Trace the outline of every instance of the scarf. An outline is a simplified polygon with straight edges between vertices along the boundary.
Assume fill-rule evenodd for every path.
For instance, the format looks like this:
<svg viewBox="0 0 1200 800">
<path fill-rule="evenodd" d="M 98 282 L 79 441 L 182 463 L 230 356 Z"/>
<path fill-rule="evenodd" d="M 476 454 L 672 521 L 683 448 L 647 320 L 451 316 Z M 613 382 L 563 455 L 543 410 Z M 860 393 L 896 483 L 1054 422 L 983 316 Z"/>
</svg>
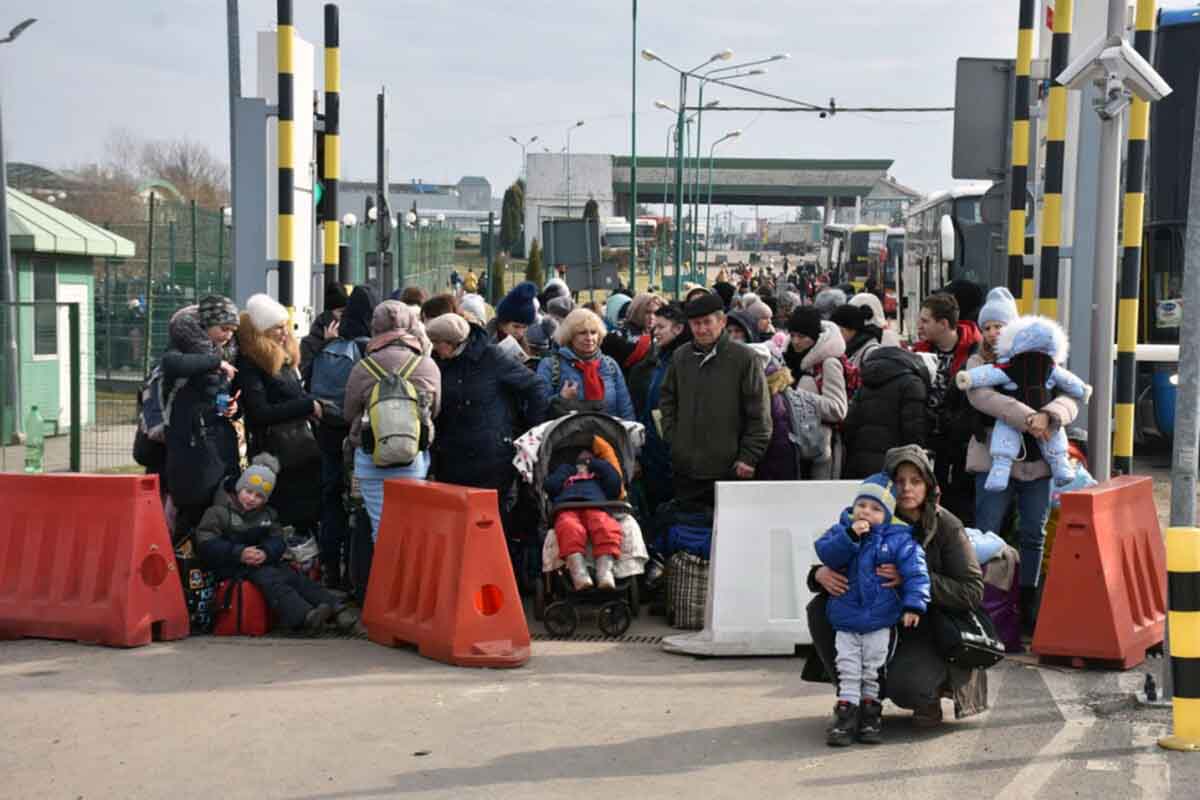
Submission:
<svg viewBox="0 0 1200 800">
<path fill-rule="evenodd" d="M 590 401 L 603 401 L 605 397 L 605 389 L 603 380 L 600 374 L 601 359 L 597 358 L 585 360 L 577 360 L 572 364 L 581 373 L 584 383 L 584 399 Z"/>
</svg>

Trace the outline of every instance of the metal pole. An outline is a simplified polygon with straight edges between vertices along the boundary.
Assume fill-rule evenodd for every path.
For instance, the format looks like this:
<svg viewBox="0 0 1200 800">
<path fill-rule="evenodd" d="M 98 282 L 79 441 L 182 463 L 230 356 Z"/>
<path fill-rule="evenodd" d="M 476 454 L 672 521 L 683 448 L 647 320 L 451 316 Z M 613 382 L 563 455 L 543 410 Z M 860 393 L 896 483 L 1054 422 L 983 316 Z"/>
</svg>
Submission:
<svg viewBox="0 0 1200 800">
<path fill-rule="evenodd" d="M 1126 171 L 1126 192 L 1123 219 L 1123 248 L 1120 270 L 1118 316 L 1118 346 L 1115 397 L 1116 433 L 1113 448 L 1115 470 L 1121 474 L 1133 474 L 1134 418 L 1136 383 L 1136 358 L 1138 306 L 1145 199 L 1145 172 L 1149 132 L 1150 107 L 1148 102 L 1134 96 L 1130 109 Z M 1157 0 L 1138 0 L 1135 21 L 1135 50 L 1150 62 Z"/>
<path fill-rule="evenodd" d="M 1054 10 L 1050 70 L 1051 82 L 1048 98 L 1047 138 L 1042 223 L 1043 240 L 1040 261 L 1040 280 L 1038 313 L 1052 319 L 1058 319 L 1059 261 L 1063 222 L 1062 210 L 1066 131 L 1067 127 L 1067 89 L 1056 80 L 1069 64 L 1070 43 L 1073 20 L 1073 0 L 1057 0 Z"/>
<path fill-rule="evenodd" d="M 197 231 L 198 219 L 196 200 L 192 199 L 190 203 L 191 243 L 191 253 L 193 277 L 192 283 L 193 295 L 193 300 L 198 303 L 200 298 L 199 277 L 199 261 Z"/>
<path fill-rule="evenodd" d="M 708 188 L 706 202 L 706 236 L 708 236 L 711 223 L 711 203 L 713 180 L 712 182 L 715 148 L 718 142 L 714 142 L 710 149 L 710 154 L 708 170 Z M 711 247 L 711 240 L 705 252 L 704 271 L 704 279 L 703 283 L 707 284 L 709 254 Z"/>
<path fill-rule="evenodd" d="M 569 219 L 571 215 L 572 198 L 571 191 L 571 149 L 570 142 L 571 136 L 574 126 L 566 131 L 566 184 L 567 206 L 566 215 Z"/>
<path fill-rule="evenodd" d="M 340 175 L 340 34 L 338 5 L 328 2 L 324 7 L 325 80 L 324 185 L 324 223 L 323 283 L 327 285 L 338 275 L 340 263 L 340 227 L 338 195 Z"/>
<path fill-rule="evenodd" d="M 1090 366 L 1091 380 L 1094 387 L 1089 416 L 1089 461 L 1094 475 L 1102 482 L 1111 478 L 1112 426 L 1113 348 L 1115 331 L 1116 259 L 1120 192 L 1122 114 L 1101 123 L 1095 273 L 1093 286 Z M 1123 35 L 1126 5 L 1124 0 L 1109 0 L 1107 29 L 1109 38 Z"/>
<path fill-rule="evenodd" d="M 375 208 L 376 212 L 375 229 L 376 239 L 377 279 L 381 298 L 386 298 L 393 288 L 391 270 L 387 268 L 385 262 L 387 248 L 384 243 L 385 217 L 390 214 L 390 205 L 387 201 L 388 189 L 388 154 L 386 146 L 386 128 L 387 98 L 386 87 L 382 87 L 377 96 L 377 172 Z"/>
<path fill-rule="evenodd" d="M 82 472 L 81 445 L 81 370 L 80 303 L 69 303 L 68 307 L 69 345 L 71 363 L 69 381 L 71 425 L 69 436 L 70 458 L 70 472 Z M 148 343 L 145 351 L 149 353 Z"/>
<path fill-rule="evenodd" d="M 7 385 L 7 399 L 13 410 L 13 433 L 20 432 L 22 424 L 19 350 L 17 340 L 19 313 L 15 305 L 5 307 L 4 325 L 5 373 L 4 378 Z M 14 303 L 18 300 L 16 288 L 16 266 L 12 257 L 8 226 L 6 162 L 3 145 L 2 110 L 0 110 L 0 185 L 3 189 L 0 193 L 0 278 L 0 289 L 3 293 L 0 300 Z"/>
<path fill-rule="evenodd" d="M 1009 218 L 1008 227 L 1008 283 L 1022 313 L 1028 313 L 1033 294 L 1032 277 L 1026 282 L 1024 261 L 1026 216 L 1026 190 L 1028 179 L 1029 143 L 1029 94 L 1033 44 L 1034 0 L 1020 0 L 1019 11 L 1018 51 L 1015 66 L 1016 87 L 1013 111 Z"/>
<path fill-rule="evenodd" d="M 636 275 L 638 260 L 637 231 L 638 211 L 637 146 L 637 65 L 638 61 L 637 28 L 638 4 L 637 0 L 632 0 L 632 68 L 631 81 L 632 85 L 631 112 L 631 188 L 630 202 L 631 248 L 629 283 L 630 291 L 636 293 Z"/>
<path fill-rule="evenodd" d="M 151 325 L 153 306 L 153 269 L 154 247 L 154 235 L 156 224 L 156 194 L 152 191 L 149 198 L 149 225 L 147 241 L 147 258 L 145 291 L 146 295 L 146 302 L 143 338 L 143 375 L 148 375 L 150 371 L 151 357 L 150 347 Z"/>
<path fill-rule="evenodd" d="M 674 214 L 675 230 L 674 234 L 675 294 L 677 299 L 681 298 L 683 254 L 682 204 L 683 182 L 683 160 L 685 127 L 686 87 L 687 75 L 680 73 L 680 94 L 676 127 L 676 171 L 674 193 Z"/>
<path fill-rule="evenodd" d="M 289 320 L 293 309 L 295 193 L 294 172 L 295 163 L 294 132 L 294 63 L 293 59 L 294 37 L 292 0 L 277 0 L 278 157 L 278 225 L 277 248 L 278 270 L 278 302 L 289 309 Z"/>
<path fill-rule="evenodd" d="M 104 264 L 104 279 L 105 283 L 104 298 L 106 312 L 105 317 L 105 329 L 104 334 L 105 348 L 106 378 L 111 380 L 112 366 L 112 342 L 113 338 L 112 331 L 112 278 L 111 273 L 112 259 L 106 258 Z M 111 224 L 106 224 L 105 228 L 111 230 Z M 4 426 L 0 425 L 0 431 Z"/>
<path fill-rule="evenodd" d="M 702 154 L 702 117 L 704 106 L 703 94 L 706 83 L 702 78 L 699 82 L 699 95 L 696 114 L 697 133 L 693 160 L 694 166 L 692 202 L 691 260 L 693 279 L 698 272 L 698 214 L 700 175 Z M 702 284 L 708 281 L 700 280 Z"/>
<path fill-rule="evenodd" d="M 223 262 L 224 256 L 225 232 L 225 207 L 219 208 L 218 229 L 217 256 L 216 286 L 218 294 L 227 295 L 224 282 L 224 266 Z"/>
<path fill-rule="evenodd" d="M 227 12 L 227 47 L 229 94 L 230 154 L 230 187 L 235 186 L 238 166 L 236 143 L 236 114 L 237 102 L 241 97 L 240 50 L 240 22 L 238 0 L 226 0 Z"/>
</svg>

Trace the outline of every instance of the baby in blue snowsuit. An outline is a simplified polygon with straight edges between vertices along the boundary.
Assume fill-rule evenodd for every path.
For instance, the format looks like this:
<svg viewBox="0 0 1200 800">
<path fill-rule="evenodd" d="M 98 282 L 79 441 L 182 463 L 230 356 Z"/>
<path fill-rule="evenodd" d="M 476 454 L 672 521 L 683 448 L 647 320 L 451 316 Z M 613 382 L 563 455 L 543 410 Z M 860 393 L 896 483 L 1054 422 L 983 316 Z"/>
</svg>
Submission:
<svg viewBox="0 0 1200 800">
<path fill-rule="evenodd" d="M 916 627 L 930 600 L 930 581 L 922 548 L 913 538 L 909 525 L 894 520 L 895 496 L 891 478 L 883 472 L 863 480 L 852 506 L 843 511 L 839 522 L 826 531 L 814 546 L 823 565 L 845 574 L 849 583 L 846 593 L 829 599 L 826 613 L 835 633 L 838 700 L 826 742 L 832 746 L 849 746 L 856 734 L 860 742 L 881 743 L 881 706 L 879 700 L 879 672 L 889 656 L 892 630 L 899 621 L 906 627 Z M 875 570 L 882 564 L 894 564 L 902 580 L 899 588 L 886 588 Z"/>
</svg>

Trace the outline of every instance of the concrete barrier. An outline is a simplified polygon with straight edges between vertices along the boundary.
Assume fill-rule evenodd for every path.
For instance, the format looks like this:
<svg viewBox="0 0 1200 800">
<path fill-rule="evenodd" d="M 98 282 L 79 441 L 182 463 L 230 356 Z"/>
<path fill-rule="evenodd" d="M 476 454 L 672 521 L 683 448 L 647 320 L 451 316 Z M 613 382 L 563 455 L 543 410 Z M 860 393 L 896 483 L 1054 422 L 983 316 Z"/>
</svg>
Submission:
<svg viewBox="0 0 1200 800">
<path fill-rule="evenodd" d="M 704 629 L 697 633 L 664 637 L 663 648 L 668 652 L 707 656 L 793 655 L 798 645 L 812 644 L 805 609 L 812 596 L 806 585 L 807 574 L 816 560 L 814 541 L 837 520 L 841 511 L 852 502 L 859 481 L 812 481 L 804 482 L 718 482 L 714 531 Z"/>
</svg>

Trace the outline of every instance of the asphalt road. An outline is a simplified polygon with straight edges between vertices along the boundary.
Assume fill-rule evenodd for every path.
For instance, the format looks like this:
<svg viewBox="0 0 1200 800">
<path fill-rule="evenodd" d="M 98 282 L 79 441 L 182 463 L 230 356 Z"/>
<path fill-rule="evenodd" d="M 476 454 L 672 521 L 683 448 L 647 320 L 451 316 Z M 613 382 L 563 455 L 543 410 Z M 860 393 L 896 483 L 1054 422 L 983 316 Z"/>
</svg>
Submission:
<svg viewBox="0 0 1200 800">
<path fill-rule="evenodd" d="M 833 750 L 824 745 L 823 727 L 834 700 L 829 688 L 800 681 L 800 658 L 701 660 L 664 653 L 657 645 L 601 642 L 535 642 L 533 659 L 523 668 L 505 671 L 456 669 L 364 641 L 201 638 L 126 651 L 34 640 L 0 643 L 0 798 L 379 798 L 784 798 L 918 797 L 930 800 L 970 798 L 1195 798 L 1200 790 L 1200 755 L 1167 754 L 1153 744 L 1169 724 L 1169 712 L 1134 708 L 1129 697 L 1144 673 L 1085 672 L 1037 667 L 1030 661 L 1008 660 L 990 671 L 992 712 L 931 731 L 913 729 L 905 712 L 886 706 L 884 745 Z M 629 634 L 662 633 L 661 626 L 640 619 Z"/>
</svg>

